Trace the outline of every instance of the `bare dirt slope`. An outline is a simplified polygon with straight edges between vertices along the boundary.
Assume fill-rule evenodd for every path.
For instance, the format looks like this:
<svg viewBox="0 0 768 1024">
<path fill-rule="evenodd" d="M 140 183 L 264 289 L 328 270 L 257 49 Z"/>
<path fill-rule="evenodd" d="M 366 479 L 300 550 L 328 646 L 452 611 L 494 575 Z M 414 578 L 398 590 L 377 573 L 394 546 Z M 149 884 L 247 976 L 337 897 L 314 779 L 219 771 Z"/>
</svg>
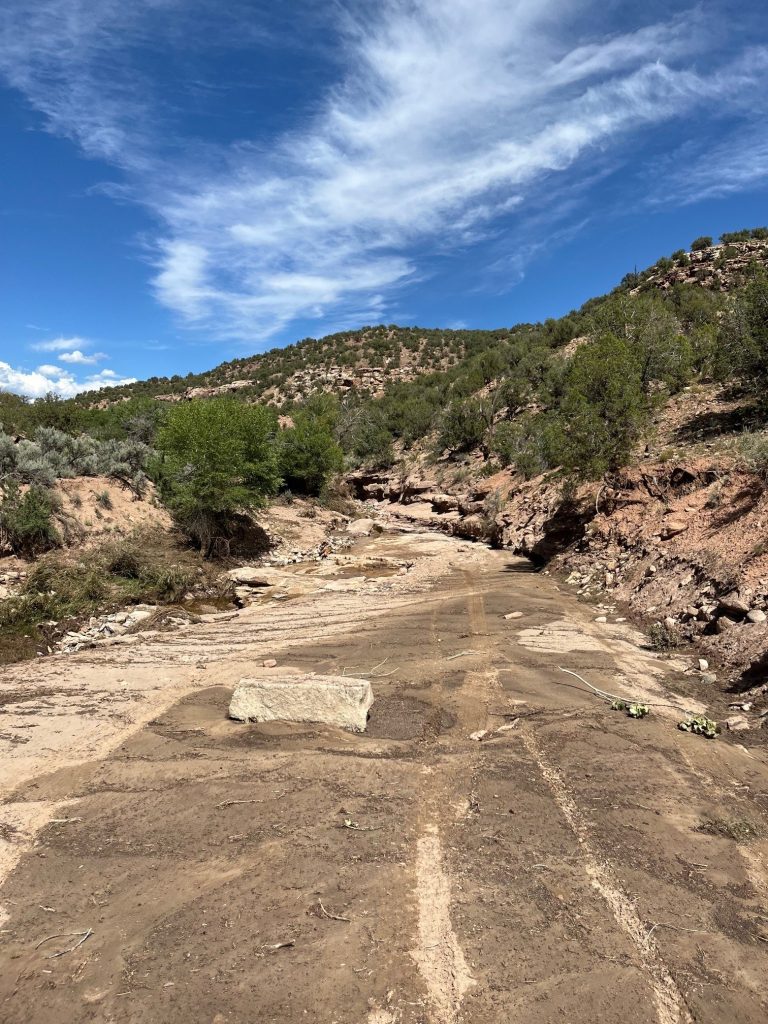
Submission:
<svg viewBox="0 0 768 1024">
<path fill-rule="evenodd" d="M 694 698 L 673 695 L 668 663 L 639 648 L 626 626 L 593 623 L 590 613 L 519 559 L 450 538 L 416 534 L 367 540 L 364 551 L 414 560 L 408 575 L 371 581 L 350 592 L 327 592 L 134 643 L 13 668 L 1 683 L 3 845 L 8 873 L 0 895 L 5 911 L 0 958 L 0 1017 L 6 1024 L 315 1022 L 346 1024 L 613 1022 L 763 1022 L 768 1010 L 768 862 L 766 855 L 768 772 L 763 752 L 679 733 L 675 708 L 658 707 L 641 722 L 610 711 L 557 666 L 580 673 L 598 686 L 661 703 L 696 707 Z M 367 734 L 356 736 L 325 727 L 236 724 L 225 716 L 235 679 L 270 657 L 301 670 L 371 675 L 376 697 Z"/>
</svg>

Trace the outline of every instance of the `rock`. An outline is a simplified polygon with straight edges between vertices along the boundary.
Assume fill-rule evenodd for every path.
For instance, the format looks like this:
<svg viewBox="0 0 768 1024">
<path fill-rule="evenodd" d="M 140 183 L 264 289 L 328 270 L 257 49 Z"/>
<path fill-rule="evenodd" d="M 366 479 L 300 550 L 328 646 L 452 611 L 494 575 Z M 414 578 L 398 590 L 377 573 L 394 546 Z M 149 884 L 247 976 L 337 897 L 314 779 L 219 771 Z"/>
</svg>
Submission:
<svg viewBox="0 0 768 1024">
<path fill-rule="evenodd" d="M 597 623 L 606 623 L 608 618 L 604 615 L 599 615 L 601 616 L 598 616 L 593 620 Z"/>
<path fill-rule="evenodd" d="M 504 615 L 504 619 L 509 620 L 521 618 L 523 617 L 523 613 L 520 611 L 514 611 Z"/>
<path fill-rule="evenodd" d="M 704 673 L 701 677 L 701 682 L 705 684 L 710 685 L 717 683 L 717 678 L 716 674 L 712 673 Z"/>
<path fill-rule="evenodd" d="M 469 735 L 469 739 L 479 742 L 488 734 L 488 730 L 483 729 L 475 732 Z"/>
<path fill-rule="evenodd" d="M 138 607 L 131 612 L 125 621 L 125 626 L 132 626 L 137 624 L 150 618 L 156 609 L 150 609 L 142 607 Z"/>
<path fill-rule="evenodd" d="M 338 676 L 308 675 L 275 676 L 262 678 L 244 678 L 239 681 L 234 691 L 229 708 L 229 717 L 241 721 L 274 721 L 322 723 L 361 732 L 366 728 L 368 711 L 373 703 L 373 695 L 370 683 L 366 680 Z"/>
<path fill-rule="evenodd" d="M 738 615 L 746 615 L 750 609 L 750 605 L 740 596 L 738 592 L 734 591 L 720 600 L 719 607 L 722 611 L 734 613 Z"/>
<path fill-rule="evenodd" d="M 706 672 L 709 668 L 709 662 L 703 658 L 698 659 L 698 667 L 700 672 Z"/>
<path fill-rule="evenodd" d="M 263 667 L 268 668 L 273 668 L 277 666 L 277 661 L 274 659 L 267 659 L 262 662 Z"/>
<path fill-rule="evenodd" d="M 663 539 L 668 539 L 681 533 L 688 529 L 688 524 L 682 520 L 672 519 L 664 524 L 661 535 Z"/>
<path fill-rule="evenodd" d="M 360 518 L 349 523 L 346 528 L 346 532 L 353 536 L 367 537 L 371 534 L 374 528 L 374 520 L 369 518 Z"/>
<path fill-rule="evenodd" d="M 279 585 L 285 578 L 286 574 L 278 570 L 267 568 L 261 568 L 242 566 L 228 571 L 225 576 L 239 586 L 254 587 L 265 587 Z"/>
<path fill-rule="evenodd" d="M 433 494 L 426 496 L 426 500 L 430 501 L 435 512 L 440 513 L 444 513 L 458 510 L 459 506 L 458 498 L 454 496 L 440 493 L 442 494 Z"/>
<path fill-rule="evenodd" d="M 746 718 L 742 715 L 734 715 L 725 720 L 725 724 L 728 730 L 738 732 L 743 731 L 747 731 L 750 729 L 750 725 Z"/>
<path fill-rule="evenodd" d="M 747 619 L 753 623 L 764 623 L 768 617 L 765 612 L 760 609 L 755 608 L 750 610 L 747 614 Z"/>
<path fill-rule="evenodd" d="M 734 621 L 726 616 L 722 616 L 716 620 L 716 629 L 718 633 L 723 633 L 732 628 L 737 624 Z"/>
</svg>

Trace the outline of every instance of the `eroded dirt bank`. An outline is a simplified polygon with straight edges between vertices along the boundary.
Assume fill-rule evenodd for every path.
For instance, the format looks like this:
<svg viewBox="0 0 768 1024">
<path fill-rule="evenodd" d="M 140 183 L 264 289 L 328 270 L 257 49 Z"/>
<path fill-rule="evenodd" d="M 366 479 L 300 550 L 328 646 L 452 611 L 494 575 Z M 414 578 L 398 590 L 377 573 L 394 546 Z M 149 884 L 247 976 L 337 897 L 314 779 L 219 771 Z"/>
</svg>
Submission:
<svg viewBox="0 0 768 1024">
<path fill-rule="evenodd" d="M 326 591 L 163 635 L 12 668 L 2 681 L 2 841 L 6 867 L 0 982 L 0 1017 L 9 1024 L 64 1024 L 88 1020 L 148 1024 L 313 1021 L 344 1024 L 448 1024 L 452 1022 L 756 1022 L 766 1017 L 768 768 L 762 750 L 746 750 L 725 737 L 710 742 L 675 730 L 680 708 L 703 709 L 676 666 L 639 647 L 629 626 L 594 623 L 592 612 L 518 558 L 445 536 L 386 534 L 361 543 L 360 552 L 413 561 L 407 575 L 370 580 L 351 591 Z M 274 656 L 280 667 L 371 676 L 376 697 L 367 734 L 358 737 L 325 727 L 236 724 L 225 717 L 233 682 Z M 600 687 L 660 704 L 641 722 L 611 711 L 558 666 L 573 670 Z"/>
</svg>

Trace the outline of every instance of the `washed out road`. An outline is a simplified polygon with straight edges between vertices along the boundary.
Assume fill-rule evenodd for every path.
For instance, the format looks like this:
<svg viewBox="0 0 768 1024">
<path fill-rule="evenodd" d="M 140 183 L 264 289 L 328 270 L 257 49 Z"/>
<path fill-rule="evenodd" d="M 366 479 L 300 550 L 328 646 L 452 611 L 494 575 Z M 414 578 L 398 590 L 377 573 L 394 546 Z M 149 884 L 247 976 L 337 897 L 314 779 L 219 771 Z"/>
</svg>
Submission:
<svg viewBox="0 0 768 1024">
<path fill-rule="evenodd" d="M 639 644 L 627 626 L 594 622 L 594 614 L 520 559 L 442 536 L 412 533 L 371 538 L 359 550 L 414 561 L 407 575 L 374 578 L 358 589 L 323 592 L 137 641 L 12 667 L 0 683 L 0 1019 L 6 1024 L 65 1024 L 90 1021 L 120 1024 L 488 1024 L 765 1023 L 768 1013 L 768 773 L 765 748 L 697 737 L 676 730 L 681 708 L 700 709 L 692 682 Z M 376 698 L 364 736 L 314 725 L 244 725 L 227 719 L 228 700 L 238 677 L 256 672 L 268 657 L 285 669 L 370 677 Z M 643 697 L 655 707 L 639 722 L 610 709 L 561 666 L 614 693 Z"/>
</svg>

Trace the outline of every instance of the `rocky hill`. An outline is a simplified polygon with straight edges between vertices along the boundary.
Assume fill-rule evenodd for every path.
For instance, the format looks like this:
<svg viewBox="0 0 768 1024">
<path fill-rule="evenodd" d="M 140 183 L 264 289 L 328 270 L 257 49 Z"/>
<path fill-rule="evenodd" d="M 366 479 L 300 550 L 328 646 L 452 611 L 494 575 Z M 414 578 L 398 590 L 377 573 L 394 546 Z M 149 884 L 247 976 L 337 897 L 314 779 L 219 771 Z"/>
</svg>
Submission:
<svg viewBox="0 0 768 1024">
<path fill-rule="evenodd" d="M 103 390 L 97 395 L 83 395 L 78 401 L 100 408 L 136 397 L 149 397 L 171 402 L 235 393 L 249 401 L 266 401 L 279 406 L 286 402 L 300 402 L 313 392 L 358 393 L 368 397 L 379 397 L 389 384 L 412 381 L 419 376 L 449 369 L 471 355 L 493 347 L 511 335 L 511 330 L 455 330 L 380 325 L 331 335 L 318 340 L 310 338 L 269 352 L 223 363 L 208 372 L 168 378 L 153 378 L 130 385 Z"/>
<path fill-rule="evenodd" d="M 677 285 L 695 284 L 715 291 L 728 292 L 744 285 L 750 269 L 756 265 L 768 267 L 768 240 L 760 237 L 706 246 L 689 252 L 683 252 L 659 262 L 647 272 L 642 283 L 633 289 L 634 294 L 650 288 L 667 290 Z"/>
</svg>

